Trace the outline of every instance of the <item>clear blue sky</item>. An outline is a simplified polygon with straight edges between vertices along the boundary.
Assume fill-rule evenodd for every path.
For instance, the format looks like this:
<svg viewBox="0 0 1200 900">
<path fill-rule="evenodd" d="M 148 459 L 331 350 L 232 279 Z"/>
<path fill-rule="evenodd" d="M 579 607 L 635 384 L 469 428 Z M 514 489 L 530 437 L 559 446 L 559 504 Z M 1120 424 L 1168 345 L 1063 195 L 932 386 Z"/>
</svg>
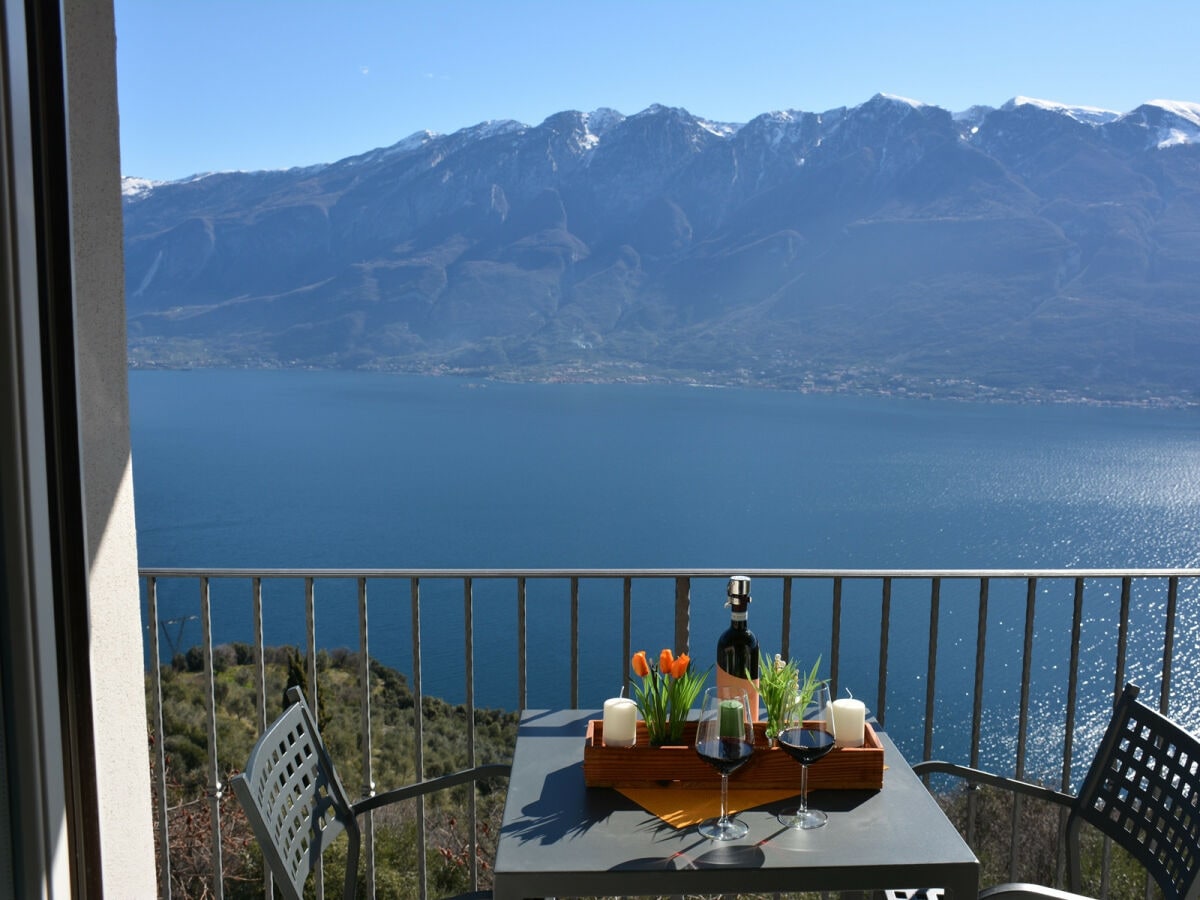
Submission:
<svg viewBox="0 0 1200 900">
<path fill-rule="evenodd" d="M 489 119 L 513 119 L 535 125 L 559 110 L 611 107 L 630 115 L 658 102 L 716 121 L 744 122 L 763 112 L 781 109 L 816 111 L 858 104 L 883 91 L 959 111 L 977 103 L 996 106 L 1017 95 L 1124 111 L 1150 99 L 1200 101 L 1200 0 L 790 0 L 719 2 L 700 0 L 391 0 L 115 0 L 123 173 L 164 180 L 212 170 L 281 168 L 335 160 L 393 143 L 420 129 L 446 133 Z"/>
</svg>

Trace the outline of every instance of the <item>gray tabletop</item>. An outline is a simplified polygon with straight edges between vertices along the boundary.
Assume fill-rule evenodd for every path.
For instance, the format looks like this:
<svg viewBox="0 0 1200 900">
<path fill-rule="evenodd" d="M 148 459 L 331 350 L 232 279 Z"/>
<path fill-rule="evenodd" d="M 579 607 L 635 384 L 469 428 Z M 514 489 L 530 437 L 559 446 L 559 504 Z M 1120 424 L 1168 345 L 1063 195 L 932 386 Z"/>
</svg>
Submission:
<svg viewBox="0 0 1200 900">
<path fill-rule="evenodd" d="M 501 900 L 520 897 L 661 895 L 941 887 L 953 898 L 975 897 L 978 887 L 978 861 L 886 735 L 878 734 L 885 750 L 884 788 L 879 791 L 814 791 L 809 804 L 830 814 L 829 824 L 819 830 L 797 831 L 781 826 L 775 814 L 796 802 L 783 802 L 740 813 L 751 829 L 743 841 L 719 843 L 701 837 L 694 827 L 677 831 L 614 790 L 585 787 L 581 764 L 587 721 L 601 716 L 599 710 L 530 710 L 522 716 L 495 865 L 494 893 Z"/>
</svg>

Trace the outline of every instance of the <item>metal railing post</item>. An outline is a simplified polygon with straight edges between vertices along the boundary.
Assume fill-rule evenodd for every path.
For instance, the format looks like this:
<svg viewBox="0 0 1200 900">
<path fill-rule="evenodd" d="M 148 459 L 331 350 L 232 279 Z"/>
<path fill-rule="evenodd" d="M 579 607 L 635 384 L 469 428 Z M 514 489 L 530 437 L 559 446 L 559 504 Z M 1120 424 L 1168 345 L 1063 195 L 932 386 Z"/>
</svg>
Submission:
<svg viewBox="0 0 1200 900">
<path fill-rule="evenodd" d="M 204 672 L 207 683 L 204 694 L 208 735 L 208 776 L 209 806 L 211 818 L 212 864 L 214 876 L 213 894 L 216 900 L 223 898 L 223 864 L 220 814 L 223 786 L 220 777 L 216 727 L 215 674 L 213 655 L 210 584 L 208 577 L 202 577 L 200 583 Z"/>
<path fill-rule="evenodd" d="M 622 651 L 621 662 L 622 682 L 624 690 L 623 696 L 632 696 L 630 678 L 632 650 L 631 610 L 632 604 L 632 579 L 626 575 L 623 579 L 622 634 Z"/>
<path fill-rule="evenodd" d="M 321 719 L 318 692 L 316 663 L 315 614 L 315 576 L 305 577 L 306 652 L 307 656 L 308 702 L 314 720 L 320 725 Z M 324 900 L 324 867 L 322 858 L 317 864 L 314 875 L 314 887 L 317 900 Z"/>
<path fill-rule="evenodd" d="M 878 682 L 876 704 L 876 717 L 881 727 L 886 728 L 886 709 L 887 675 L 890 623 L 892 577 L 884 577 L 882 588 L 880 624 L 879 665 Z"/>
<path fill-rule="evenodd" d="M 469 577 L 464 580 L 464 621 L 466 712 L 467 768 L 476 767 L 474 675 L 473 579 Z M 478 858 L 476 836 L 478 832 L 476 791 L 473 783 L 468 786 L 469 858 L 469 870 L 471 890 L 478 891 Z"/>
<path fill-rule="evenodd" d="M 840 683 L 840 661 L 842 610 L 842 596 L 843 582 L 840 577 L 833 579 L 833 591 L 831 617 L 831 631 L 830 672 L 831 684 L 835 699 Z"/>
<path fill-rule="evenodd" d="M 781 620 L 781 647 L 780 654 L 783 659 L 790 659 L 790 642 L 793 596 L 793 578 L 785 577 L 783 581 L 783 590 Z M 834 668 L 833 673 L 834 683 L 836 687 L 836 651 L 835 649 L 832 663 Z"/>
<path fill-rule="evenodd" d="M 154 744 L 156 805 L 160 863 L 159 870 L 159 895 L 164 900 L 170 900 L 171 894 L 168 812 L 167 796 L 165 740 L 163 720 L 163 698 L 161 664 L 158 632 L 159 624 L 157 601 L 157 579 L 152 576 L 147 579 L 147 602 L 148 628 L 150 636 L 150 657 L 154 698 Z"/>
<path fill-rule="evenodd" d="M 374 796 L 376 786 L 373 778 L 370 688 L 370 668 L 368 630 L 367 581 L 361 576 L 357 581 L 359 637 L 359 653 L 358 668 L 360 696 L 361 757 L 362 761 L 362 794 L 364 798 Z M 373 811 L 368 810 L 364 816 L 362 836 L 366 871 L 367 896 L 375 896 L 375 836 Z"/>
<path fill-rule="evenodd" d="M 936 679 L 941 579 L 936 577 L 932 579 L 931 588 L 926 679 L 925 718 L 923 752 L 926 759 L 932 756 L 935 715 Z"/>
<path fill-rule="evenodd" d="M 413 717 L 415 782 L 425 780 L 424 757 L 422 669 L 420 599 L 420 579 L 412 576 L 410 585 L 412 660 L 412 691 L 414 702 Z M 424 795 L 416 797 L 417 810 L 416 815 L 418 884 L 421 900 L 428 894 L 426 854 L 427 840 L 425 821 L 426 804 Z"/>
<path fill-rule="evenodd" d="M 675 579 L 674 636 L 674 653 L 690 653 L 690 591 L 691 581 L 690 577 L 682 576 Z"/>
<path fill-rule="evenodd" d="M 990 583 L 988 578 L 980 578 L 976 636 L 976 654 L 972 709 L 970 755 L 970 765 L 975 768 L 979 767 L 980 755 L 985 665 L 989 592 Z M 967 799 L 967 825 L 965 837 L 969 845 L 974 840 L 978 805 L 978 798 L 975 791 L 969 791 Z"/>
<path fill-rule="evenodd" d="M 1031 576 L 1027 581 L 1025 623 L 1022 651 L 1022 665 L 1016 754 L 1015 777 L 1022 780 L 1025 776 L 1025 761 L 1028 730 L 1029 699 L 1031 680 L 1033 638 L 1035 633 L 1036 592 L 1039 579 Z M 1020 834 L 1019 821 L 1023 804 L 1021 794 L 1014 795 L 1011 827 L 1010 880 L 1017 881 Z"/>
<path fill-rule="evenodd" d="M 1118 637 L 1116 672 L 1113 700 L 1114 706 L 1122 693 L 1125 681 L 1126 663 L 1129 629 L 1129 618 L 1131 603 L 1131 591 L 1132 579 L 1127 575 L 1122 580 Z"/>
<path fill-rule="evenodd" d="M 526 578 L 522 576 L 517 579 L 517 636 L 518 652 L 517 667 L 518 687 L 518 709 L 525 709 L 528 704 L 527 681 L 527 595 Z"/>
<path fill-rule="evenodd" d="M 1172 671 L 1174 636 L 1178 594 L 1178 576 L 1168 578 L 1168 595 L 1165 626 L 1160 699 L 1160 710 L 1165 716 L 1168 712 Z"/>
<path fill-rule="evenodd" d="M 570 635 L 570 704 L 571 708 L 579 708 L 579 578 L 575 576 L 570 579 L 569 625 Z"/>
<path fill-rule="evenodd" d="M 252 605 L 253 657 L 255 669 L 256 705 L 258 733 L 262 734 L 266 731 L 268 719 L 266 705 L 266 683 L 264 631 L 262 600 L 262 578 L 258 575 L 252 579 Z M 274 897 L 273 875 L 269 867 L 264 866 L 264 897 Z"/>
</svg>

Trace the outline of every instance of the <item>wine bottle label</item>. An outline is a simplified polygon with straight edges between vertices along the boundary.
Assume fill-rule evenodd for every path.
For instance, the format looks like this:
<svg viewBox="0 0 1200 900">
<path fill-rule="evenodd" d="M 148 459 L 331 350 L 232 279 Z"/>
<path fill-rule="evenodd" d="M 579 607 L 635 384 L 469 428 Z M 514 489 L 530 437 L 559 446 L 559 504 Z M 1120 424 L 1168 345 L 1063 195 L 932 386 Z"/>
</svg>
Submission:
<svg viewBox="0 0 1200 900">
<path fill-rule="evenodd" d="M 752 680 L 732 675 L 718 665 L 716 669 L 716 684 L 717 688 L 730 687 L 745 691 L 749 700 L 751 720 L 757 722 L 759 717 L 759 706 L 758 679 Z"/>
</svg>

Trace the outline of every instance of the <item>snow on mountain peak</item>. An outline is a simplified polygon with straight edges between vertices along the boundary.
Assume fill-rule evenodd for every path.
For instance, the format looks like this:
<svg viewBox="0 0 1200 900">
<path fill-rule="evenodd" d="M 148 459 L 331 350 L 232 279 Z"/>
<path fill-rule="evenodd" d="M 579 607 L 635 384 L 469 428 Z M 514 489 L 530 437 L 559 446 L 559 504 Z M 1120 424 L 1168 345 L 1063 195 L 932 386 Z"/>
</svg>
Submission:
<svg viewBox="0 0 1200 900">
<path fill-rule="evenodd" d="M 438 133 L 428 130 L 419 130 L 404 138 L 390 148 L 396 152 L 405 152 L 418 149 L 426 144 L 430 141 L 440 136 Z"/>
<path fill-rule="evenodd" d="M 689 120 L 702 129 L 720 138 L 727 138 L 735 134 L 741 126 L 740 124 L 719 123 L 692 115 L 688 110 L 680 107 L 671 107 L 656 103 L 630 117 L 630 119 L 638 119 L 651 116 L 672 116 L 676 118 Z"/>
<path fill-rule="evenodd" d="M 899 104 L 906 105 L 914 109 L 919 109 L 928 106 L 924 102 L 885 92 L 882 92 L 875 95 L 872 99 L 884 100 Z"/>
<path fill-rule="evenodd" d="M 166 182 L 131 176 L 124 176 L 121 180 L 121 190 L 123 197 L 131 199 L 143 197 L 159 186 Z"/>
<path fill-rule="evenodd" d="M 628 118 L 635 119 L 644 117 L 665 116 L 671 116 L 677 118 L 685 118 L 693 119 L 695 118 L 689 111 L 682 107 L 670 106 L 658 103 L 654 103 L 643 110 Z"/>
<path fill-rule="evenodd" d="M 1149 101 L 1121 117 L 1121 121 L 1134 127 L 1146 129 L 1148 133 L 1147 145 L 1160 149 L 1181 145 L 1200 145 L 1200 104 L 1191 102 L 1164 100 Z"/>
<path fill-rule="evenodd" d="M 1153 107 L 1166 113 L 1174 121 L 1162 121 L 1158 123 L 1153 140 L 1155 146 L 1159 149 L 1182 145 L 1200 145 L 1200 104 L 1188 102 L 1164 100 L 1148 101 L 1145 106 Z"/>
<path fill-rule="evenodd" d="M 715 122 L 704 119 L 697 119 L 697 123 L 703 128 L 713 134 L 719 137 L 726 138 L 730 137 L 737 133 L 741 126 L 740 124 Z"/>
<path fill-rule="evenodd" d="M 614 109 L 606 107 L 602 107 L 590 112 L 583 114 L 583 119 L 586 125 L 588 132 L 597 137 L 601 137 L 610 129 L 625 119 L 623 114 Z"/>
<path fill-rule="evenodd" d="M 1200 103 L 1158 99 L 1149 101 L 1145 105 L 1157 107 L 1200 127 Z"/>
<path fill-rule="evenodd" d="M 248 174 L 245 172 L 223 171 L 221 172 L 207 172 L 197 173 L 181 179 L 169 180 L 155 180 L 134 176 L 122 176 L 121 183 L 122 196 L 126 199 L 133 200 L 143 199 L 148 196 L 156 189 L 162 186 L 191 184 L 220 175 L 227 175 Z"/>
<path fill-rule="evenodd" d="M 1075 106 L 1023 96 L 1017 96 L 1003 105 L 1002 109 L 1011 110 L 1021 106 L 1028 106 L 1065 115 L 1081 123 L 1094 126 L 1106 124 L 1115 120 L 1120 117 L 1120 113 L 1096 107 L 1084 106 Z"/>
<path fill-rule="evenodd" d="M 454 137 L 483 140 L 527 129 L 529 126 L 512 119 L 501 119 L 497 120 L 486 120 L 475 125 L 462 128 L 454 133 Z"/>
<path fill-rule="evenodd" d="M 1156 146 L 1160 149 L 1175 146 L 1200 143 L 1200 134 L 1192 130 L 1178 129 L 1163 129 L 1159 134 Z"/>
</svg>

